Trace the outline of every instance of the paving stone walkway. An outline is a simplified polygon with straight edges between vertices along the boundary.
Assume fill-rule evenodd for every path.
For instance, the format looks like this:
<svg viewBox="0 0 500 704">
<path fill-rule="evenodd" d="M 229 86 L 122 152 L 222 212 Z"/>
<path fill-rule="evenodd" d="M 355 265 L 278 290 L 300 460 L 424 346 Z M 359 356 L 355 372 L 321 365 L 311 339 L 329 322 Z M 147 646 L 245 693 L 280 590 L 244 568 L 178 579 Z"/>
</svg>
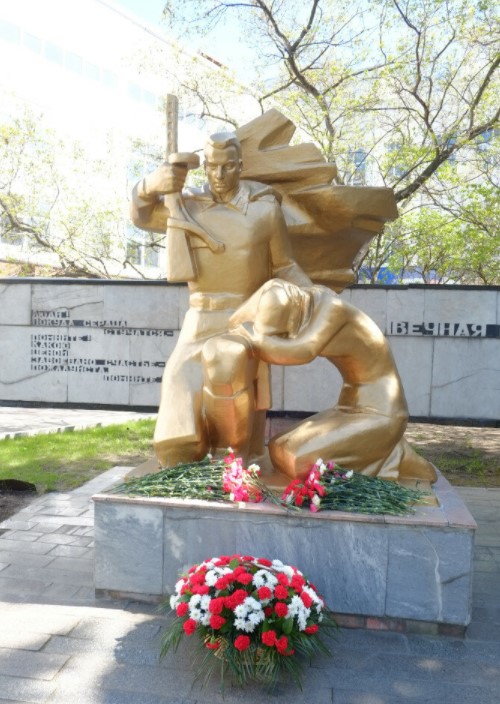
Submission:
<svg viewBox="0 0 500 704">
<path fill-rule="evenodd" d="M 459 489 L 478 524 L 472 622 L 464 639 L 378 631 L 342 630 L 334 647 L 334 659 L 321 658 L 306 669 L 303 693 L 286 681 L 272 697 L 255 686 L 245 690 L 228 688 L 223 700 L 215 682 L 205 690 L 193 688 L 187 647 L 158 663 L 159 633 L 165 620 L 153 606 L 127 601 L 95 600 L 93 588 L 93 508 L 90 496 L 121 480 L 128 468 L 116 467 L 69 494 L 46 494 L 0 525 L 0 704 L 19 702 L 62 704 L 169 704 L 277 702 L 323 704 L 498 704 L 500 700 L 500 489 Z"/>
</svg>

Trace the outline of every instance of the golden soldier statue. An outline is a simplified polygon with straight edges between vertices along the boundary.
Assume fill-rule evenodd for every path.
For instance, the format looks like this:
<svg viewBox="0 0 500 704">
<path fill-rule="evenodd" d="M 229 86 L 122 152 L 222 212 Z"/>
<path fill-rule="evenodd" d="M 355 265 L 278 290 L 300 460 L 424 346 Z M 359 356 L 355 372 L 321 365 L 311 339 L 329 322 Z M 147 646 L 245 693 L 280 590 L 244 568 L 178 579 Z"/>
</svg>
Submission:
<svg viewBox="0 0 500 704">
<path fill-rule="evenodd" d="M 352 355 L 362 355 L 359 324 L 364 320 L 365 346 L 376 342 L 387 359 L 391 356 L 381 332 L 367 316 L 344 305 L 330 289 L 339 291 L 353 280 L 352 264 L 355 257 L 381 229 L 385 221 L 398 216 L 390 189 L 331 186 L 336 172 L 335 165 L 326 163 L 314 145 L 288 146 L 294 126 L 277 111 L 271 111 L 236 132 L 212 135 L 205 147 L 206 186 L 182 191 L 188 168 L 197 164 L 196 154 L 171 154 L 166 162 L 136 185 L 133 192 L 132 219 L 137 227 L 167 234 L 167 276 L 170 281 L 188 281 L 190 306 L 176 347 L 167 363 L 162 384 L 161 400 L 154 440 L 156 453 L 161 467 L 201 458 L 210 450 L 231 446 L 246 459 L 256 459 L 263 454 L 265 412 L 271 405 L 268 363 L 302 363 L 296 347 L 303 342 L 309 360 L 324 354 L 339 367 L 345 382 L 342 395 L 346 397 L 346 370 L 341 368 L 332 344 L 339 345 L 338 320 L 349 311 L 351 331 L 342 334 L 342 347 L 353 343 Z M 426 475 L 421 462 L 415 461 L 412 475 L 406 445 L 400 443 L 408 415 L 404 394 L 398 385 L 398 402 L 390 407 L 383 423 L 395 426 L 388 454 L 400 458 L 389 464 L 382 458 L 368 462 L 367 472 L 396 479 L 404 458 L 405 476 Z M 271 441 L 272 458 L 278 469 L 292 476 L 303 473 L 303 460 L 290 458 L 290 452 L 314 462 L 316 447 L 304 423 L 294 431 L 293 441 Z M 330 411 L 320 431 L 328 430 L 331 438 L 340 432 L 353 443 L 353 459 L 360 443 L 367 447 L 383 411 L 375 409 L 377 416 L 364 423 L 354 403 L 350 411 L 340 416 Z M 308 300 L 310 319 L 302 319 L 293 345 L 281 337 L 285 332 L 270 327 L 266 339 L 232 327 L 248 318 L 248 300 L 260 320 L 273 315 L 285 315 L 289 322 L 300 316 L 304 300 Z M 290 284 L 282 301 L 260 295 L 271 278 Z M 379 386 L 383 386 L 387 365 L 381 364 Z M 317 325 L 324 325 L 326 332 L 316 335 Z M 363 458 L 352 467 L 362 471 Z M 435 478 L 430 464 L 426 478 Z M 399 380 L 391 358 L 391 373 Z M 313 281 L 330 287 L 313 287 Z M 362 403 L 365 413 L 370 404 Z"/>
</svg>

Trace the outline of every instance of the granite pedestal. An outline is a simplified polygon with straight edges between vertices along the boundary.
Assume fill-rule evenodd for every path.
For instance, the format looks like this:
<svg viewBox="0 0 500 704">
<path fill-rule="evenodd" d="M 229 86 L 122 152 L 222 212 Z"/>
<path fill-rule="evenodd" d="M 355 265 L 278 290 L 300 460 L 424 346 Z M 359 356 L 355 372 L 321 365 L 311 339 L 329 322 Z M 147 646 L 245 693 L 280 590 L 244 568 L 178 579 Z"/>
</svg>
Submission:
<svg viewBox="0 0 500 704">
<path fill-rule="evenodd" d="M 436 632 L 464 628 L 470 622 L 471 608 L 473 543 L 476 525 L 470 513 L 449 483 L 440 475 L 434 489 L 438 505 L 417 507 L 415 513 L 406 517 L 377 516 L 342 512 L 288 513 L 279 507 L 263 504 L 236 504 L 99 494 L 95 496 L 95 594 L 159 601 L 172 592 L 179 575 L 193 565 L 215 555 L 240 553 L 278 559 L 297 566 L 314 582 L 341 623 L 348 625 L 405 630 L 409 624 L 436 624 Z"/>
</svg>

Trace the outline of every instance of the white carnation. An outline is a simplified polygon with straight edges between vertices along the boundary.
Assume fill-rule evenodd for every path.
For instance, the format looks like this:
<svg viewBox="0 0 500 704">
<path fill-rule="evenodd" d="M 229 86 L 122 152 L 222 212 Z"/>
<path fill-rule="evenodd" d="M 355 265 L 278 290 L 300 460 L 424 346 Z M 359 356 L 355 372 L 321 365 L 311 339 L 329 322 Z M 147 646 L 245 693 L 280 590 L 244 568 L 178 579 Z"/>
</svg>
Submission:
<svg viewBox="0 0 500 704">
<path fill-rule="evenodd" d="M 261 609 L 261 605 L 259 601 L 252 597 L 248 597 L 246 598 L 245 599 L 244 604 L 249 610 L 258 611 Z"/>
<path fill-rule="evenodd" d="M 178 595 L 172 595 L 170 598 L 170 608 L 173 610 L 175 610 L 179 602 L 179 598 Z"/>
<path fill-rule="evenodd" d="M 249 633 L 253 632 L 255 628 L 254 624 L 249 620 L 241 619 L 237 618 L 239 619 L 235 619 L 234 624 L 235 628 L 242 631 Z"/>
<path fill-rule="evenodd" d="M 264 621 L 265 617 L 263 610 L 258 610 L 260 611 L 255 611 L 249 614 L 248 616 L 248 620 L 255 626 L 256 626 L 263 621 Z"/>
<path fill-rule="evenodd" d="M 272 589 L 276 586 L 277 582 L 277 578 L 269 571 L 264 569 L 260 569 L 254 574 L 253 579 L 253 583 L 257 589 L 263 586 L 266 586 Z"/>
<path fill-rule="evenodd" d="M 234 612 L 235 616 L 245 619 L 248 615 L 248 609 L 244 603 L 235 607 Z"/>
</svg>

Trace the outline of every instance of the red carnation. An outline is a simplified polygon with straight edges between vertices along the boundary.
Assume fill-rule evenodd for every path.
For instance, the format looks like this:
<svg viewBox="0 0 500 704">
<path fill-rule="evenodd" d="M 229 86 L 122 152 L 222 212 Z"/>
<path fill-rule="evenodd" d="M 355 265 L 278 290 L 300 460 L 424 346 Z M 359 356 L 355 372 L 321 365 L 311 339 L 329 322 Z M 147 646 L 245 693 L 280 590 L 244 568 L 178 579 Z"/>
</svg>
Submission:
<svg viewBox="0 0 500 704">
<path fill-rule="evenodd" d="M 246 555 L 242 557 L 242 560 L 245 562 L 253 562 L 254 558 L 252 557 L 254 556 Z"/>
<path fill-rule="evenodd" d="M 193 619 L 189 618 L 184 622 L 183 626 L 184 632 L 185 630 L 186 635 L 190 636 L 191 635 L 195 632 L 197 625 L 196 621 Z"/>
<path fill-rule="evenodd" d="M 209 612 L 213 614 L 221 614 L 224 607 L 225 601 L 224 597 L 217 597 L 210 600 L 209 606 Z"/>
<path fill-rule="evenodd" d="M 263 633 L 262 636 L 262 642 L 266 645 L 270 647 L 274 646 L 276 644 L 277 640 L 276 632 L 274 630 L 270 630 L 268 631 Z"/>
<path fill-rule="evenodd" d="M 279 584 L 275 587 L 274 592 L 274 596 L 278 599 L 286 599 L 288 596 L 288 592 L 287 588 Z"/>
<path fill-rule="evenodd" d="M 261 586 L 257 591 L 259 599 L 262 600 L 271 599 L 272 597 L 272 593 L 269 587 L 265 586 Z"/>
<path fill-rule="evenodd" d="M 273 615 L 273 609 L 271 606 L 267 606 L 264 610 L 265 617 L 268 618 Z"/>
<path fill-rule="evenodd" d="M 294 574 L 291 580 L 291 586 L 298 591 L 302 590 L 305 584 L 305 580 L 299 575 L 298 574 Z"/>
<path fill-rule="evenodd" d="M 229 580 L 227 579 L 228 575 L 224 575 L 224 576 L 218 578 L 216 582 L 215 583 L 215 588 L 218 590 L 222 590 L 226 589 L 229 583 Z"/>
<path fill-rule="evenodd" d="M 287 588 L 290 584 L 289 580 L 286 574 L 284 573 L 279 573 L 277 576 L 278 583 Z"/>
<path fill-rule="evenodd" d="M 224 602 L 227 607 L 233 610 L 239 605 L 244 602 L 248 595 L 246 591 L 242 589 L 238 589 L 230 596 L 224 598 Z"/>
<path fill-rule="evenodd" d="M 247 649 L 250 645 L 250 637 L 246 635 L 240 635 L 235 639 L 234 643 L 234 647 L 239 650 L 242 651 Z"/>
<path fill-rule="evenodd" d="M 231 558 L 228 556 L 223 555 L 222 557 L 221 555 L 215 563 L 215 566 L 221 566 L 226 565 L 230 562 Z"/>
<path fill-rule="evenodd" d="M 197 572 L 191 575 L 190 578 L 190 584 L 193 585 L 199 585 L 203 583 L 204 583 L 206 572 L 202 571 L 204 572 Z"/>
<path fill-rule="evenodd" d="M 300 595 L 301 598 L 305 607 L 310 608 L 313 603 L 313 601 L 309 594 L 307 592 L 303 591 Z"/>
<path fill-rule="evenodd" d="M 209 589 L 208 585 L 204 584 L 199 584 L 201 585 L 194 585 L 192 588 L 192 593 L 195 594 L 202 595 L 207 594 L 209 593 Z"/>
<path fill-rule="evenodd" d="M 275 606 L 275 611 L 278 616 L 278 617 L 283 618 L 288 614 L 288 608 L 286 604 L 282 602 L 277 602 Z"/>
<path fill-rule="evenodd" d="M 314 625 L 308 626 L 305 629 L 305 633 L 309 635 L 311 635 L 315 633 L 319 630 L 319 626 L 316 624 L 312 624 Z"/>
<path fill-rule="evenodd" d="M 205 644 L 206 648 L 210 649 L 215 650 L 219 648 L 219 641 L 217 640 L 213 642 L 211 641 L 207 641 Z"/>
<path fill-rule="evenodd" d="M 242 573 L 237 576 L 235 581 L 236 581 L 244 585 L 247 585 L 252 582 L 253 578 L 253 575 L 249 573 L 245 572 L 243 573 Z"/>
<path fill-rule="evenodd" d="M 264 566 L 271 567 L 273 562 L 265 558 L 258 558 L 258 563 Z"/>
<path fill-rule="evenodd" d="M 281 655 L 286 655 L 286 651 L 288 647 L 288 641 L 286 637 L 287 636 L 281 636 L 276 642 L 275 644 L 278 651 Z"/>
<path fill-rule="evenodd" d="M 213 629 L 217 630 L 221 628 L 226 622 L 226 619 L 219 615 L 215 614 L 213 614 L 210 618 L 210 625 Z"/>
<path fill-rule="evenodd" d="M 188 602 L 182 602 L 176 606 L 176 612 L 177 616 L 185 616 L 189 609 L 189 606 Z"/>
</svg>

